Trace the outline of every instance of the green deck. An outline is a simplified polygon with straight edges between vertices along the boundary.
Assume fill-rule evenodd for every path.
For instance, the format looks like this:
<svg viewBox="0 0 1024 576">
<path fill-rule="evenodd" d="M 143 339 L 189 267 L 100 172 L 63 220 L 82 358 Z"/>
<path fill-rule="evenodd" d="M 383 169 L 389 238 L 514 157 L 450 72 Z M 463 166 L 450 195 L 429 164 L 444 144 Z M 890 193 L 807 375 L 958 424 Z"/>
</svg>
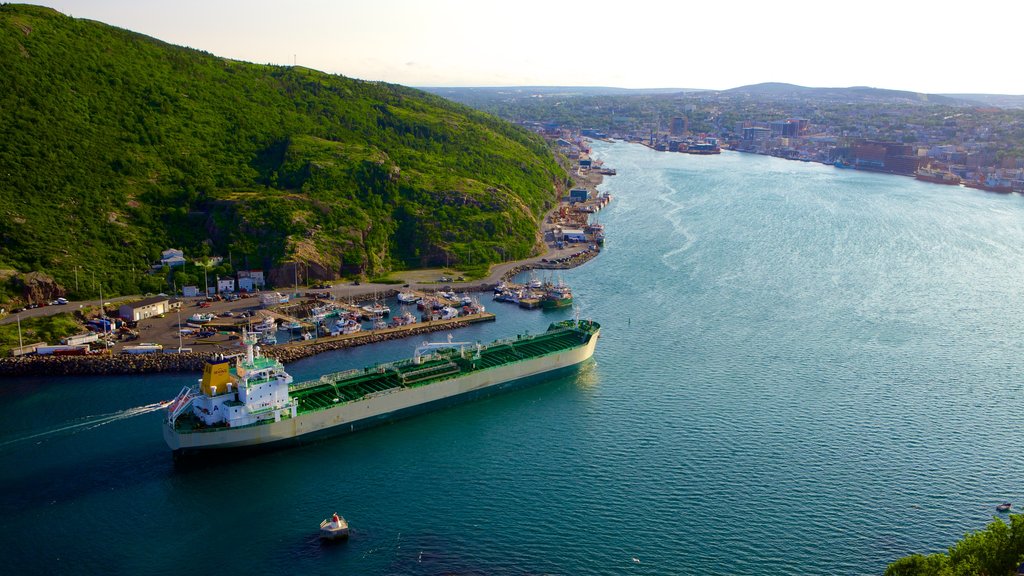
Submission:
<svg viewBox="0 0 1024 576">
<path fill-rule="evenodd" d="M 578 329 L 573 321 L 553 323 L 545 333 L 496 342 L 484 347 L 477 359 L 475 346 L 466 348 L 465 358 L 461 357 L 458 350 L 450 349 L 434 353 L 434 358 L 417 365 L 409 360 L 339 374 L 337 378 L 293 384 L 290 396 L 297 399 L 299 413 L 327 409 L 342 403 L 355 401 L 396 388 L 411 388 L 466 374 L 573 349 L 586 343 L 599 326 L 594 322 L 581 321 Z"/>
</svg>

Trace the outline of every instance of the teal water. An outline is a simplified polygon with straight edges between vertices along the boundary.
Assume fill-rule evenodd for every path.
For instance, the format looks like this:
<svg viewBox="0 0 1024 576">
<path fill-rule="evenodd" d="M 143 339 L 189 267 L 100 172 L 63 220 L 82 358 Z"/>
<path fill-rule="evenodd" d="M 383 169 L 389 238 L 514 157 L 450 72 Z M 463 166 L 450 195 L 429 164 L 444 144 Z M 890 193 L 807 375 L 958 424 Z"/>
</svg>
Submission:
<svg viewBox="0 0 1024 576">
<path fill-rule="evenodd" d="M 752 155 L 693 156 L 657 153 L 635 145 L 597 143 L 594 153 L 619 171 L 602 186 L 615 197 L 600 217 L 609 234 L 601 257 L 562 276 L 573 286 L 582 315 L 602 322 L 604 332 L 594 359 L 575 373 L 515 392 L 315 444 L 201 467 L 174 467 L 160 434 L 160 414 L 145 407 L 171 397 L 194 376 L 5 380 L 0 387 L 0 533 L 6 573 L 209 573 L 230 567 L 230 573 L 469 574 L 877 574 L 901 554 L 938 551 L 991 520 L 997 502 L 1022 501 L 1023 413 L 1019 408 L 1024 336 L 1024 199 Z M 289 366 L 296 378 L 408 356 L 417 340 L 316 356 Z M 456 340 L 488 340 L 543 328 L 570 313 L 527 312 L 485 300 L 500 320 L 456 332 Z M 351 542 L 326 548 L 315 540 L 318 521 L 337 510 L 354 526 Z"/>
</svg>

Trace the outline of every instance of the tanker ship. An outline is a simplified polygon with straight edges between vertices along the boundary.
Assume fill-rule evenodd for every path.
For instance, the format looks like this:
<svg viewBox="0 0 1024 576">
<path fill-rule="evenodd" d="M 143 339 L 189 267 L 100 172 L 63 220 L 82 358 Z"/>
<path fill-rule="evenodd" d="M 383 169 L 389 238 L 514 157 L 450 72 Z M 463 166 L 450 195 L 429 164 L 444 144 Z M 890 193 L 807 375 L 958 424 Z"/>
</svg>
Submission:
<svg viewBox="0 0 1024 576">
<path fill-rule="evenodd" d="M 487 345 L 449 341 L 419 345 L 411 359 L 325 375 L 317 379 L 296 384 L 279 361 L 261 354 L 252 336 L 244 335 L 245 354 L 232 359 L 208 359 L 198 386 L 184 388 L 168 406 L 163 428 L 165 440 L 176 456 L 220 450 L 285 444 L 321 436 L 347 433 L 384 422 L 526 385 L 557 370 L 570 368 L 592 357 L 601 328 L 597 322 L 576 319 L 552 323 L 544 333 L 499 340 Z"/>
</svg>

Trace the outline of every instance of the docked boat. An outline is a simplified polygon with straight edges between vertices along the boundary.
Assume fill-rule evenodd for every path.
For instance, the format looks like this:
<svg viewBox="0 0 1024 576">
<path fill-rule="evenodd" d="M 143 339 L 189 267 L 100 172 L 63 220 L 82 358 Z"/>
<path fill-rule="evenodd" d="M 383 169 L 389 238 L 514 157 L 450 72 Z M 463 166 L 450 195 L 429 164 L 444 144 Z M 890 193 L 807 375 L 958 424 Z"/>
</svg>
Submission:
<svg viewBox="0 0 1024 576">
<path fill-rule="evenodd" d="M 541 300 L 541 308 L 547 310 L 564 308 L 573 305 L 573 296 L 570 287 L 560 280 L 557 284 L 548 284 Z"/>
<path fill-rule="evenodd" d="M 336 513 L 334 513 L 331 519 L 324 519 L 321 523 L 319 533 L 321 539 L 330 540 L 343 540 L 348 538 L 349 534 L 349 529 L 347 521 Z"/>
<path fill-rule="evenodd" d="M 281 329 L 293 333 L 301 333 L 304 328 L 300 322 L 296 321 L 289 321 L 281 324 Z"/>
<path fill-rule="evenodd" d="M 202 324 L 207 323 L 215 319 L 217 317 L 213 314 L 197 313 L 190 315 L 187 321 L 194 324 Z"/>
<path fill-rule="evenodd" d="M 392 322 L 392 325 L 396 327 L 400 326 L 404 326 L 414 324 L 418 321 L 412 313 L 408 311 L 404 311 L 403 313 L 395 317 Z"/>
<path fill-rule="evenodd" d="M 250 335 L 244 334 L 245 354 L 235 359 L 207 360 L 199 386 L 184 388 L 168 406 L 163 425 L 165 441 L 176 455 L 216 450 L 279 444 L 326 435 L 346 433 L 405 416 L 489 395 L 536 381 L 542 376 L 578 365 L 592 356 L 600 333 L 600 325 L 591 321 L 568 320 L 551 324 L 546 332 L 500 340 L 487 345 L 459 342 L 427 343 L 417 348 L 412 359 L 326 375 L 297 385 L 278 360 L 262 356 Z"/>
<path fill-rule="evenodd" d="M 365 313 L 371 317 L 378 316 L 386 316 L 390 314 L 390 310 L 388 307 L 378 303 L 363 305 L 361 308 Z"/>
<path fill-rule="evenodd" d="M 415 304 L 421 300 L 421 296 L 420 296 L 413 292 L 399 292 L 396 297 L 398 302 L 403 305 L 408 305 Z"/>
<path fill-rule="evenodd" d="M 919 180 L 933 183 L 949 185 L 958 185 L 962 182 L 960 177 L 947 170 L 942 170 L 929 166 L 920 167 L 915 174 L 915 178 Z"/>
<path fill-rule="evenodd" d="M 963 180 L 964 186 L 981 190 L 1006 194 L 1013 192 L 1013 188 L 1012 181 L 993 177 L 989 177 L 984 179 L 980 178 L 976 180 Z"/>
</svg>

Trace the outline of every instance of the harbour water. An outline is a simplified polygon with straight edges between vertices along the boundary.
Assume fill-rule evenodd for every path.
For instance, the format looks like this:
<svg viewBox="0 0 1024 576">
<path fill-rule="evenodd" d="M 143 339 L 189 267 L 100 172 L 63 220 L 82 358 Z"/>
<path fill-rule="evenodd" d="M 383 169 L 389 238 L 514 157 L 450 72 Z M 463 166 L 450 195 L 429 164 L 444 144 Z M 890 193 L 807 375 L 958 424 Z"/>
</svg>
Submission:
<svg viewBox="0 0 1024 576">
<path fill-rule="evenodd" d="M 0 537 L 7 573 L 208 573 L 228 568 L 231 573 L 470 574 L 875 574 L 906 553 L 938 551 L 991 520 L 996 503 L 1024 498 L 1021 392 L 1024 332 L 1024 198 L 734 152 L 705 156 L 658 153 L 636 145 L 595 143 L 595 155 L 619 172 L 602 185 L 615 199 L 599 216 L 608 233 L 603 254 L 581 268 L 560 273 L 573 289 L 580 313 L 604 326 L 595 358 L 573 373 L 519 391 L 314 444 L 202 466 L 175 466 L 162 440 L 157 402 L 172 398 L 194 376 L 22 379 L 0 381 Z M 321 355 L 288 366 L 297 379 L 408 356 L 418 341 L 403 340 Z M 454 340 L 483 341 L 544 328 L 573 311 L 531 312 L 483 299 L 499 320 L 457 331 Z M 317 540 L 318 523 L 336 511 L 348 518 L 353 534 L 346 544 L 323 547 Z"/>
</svg>

